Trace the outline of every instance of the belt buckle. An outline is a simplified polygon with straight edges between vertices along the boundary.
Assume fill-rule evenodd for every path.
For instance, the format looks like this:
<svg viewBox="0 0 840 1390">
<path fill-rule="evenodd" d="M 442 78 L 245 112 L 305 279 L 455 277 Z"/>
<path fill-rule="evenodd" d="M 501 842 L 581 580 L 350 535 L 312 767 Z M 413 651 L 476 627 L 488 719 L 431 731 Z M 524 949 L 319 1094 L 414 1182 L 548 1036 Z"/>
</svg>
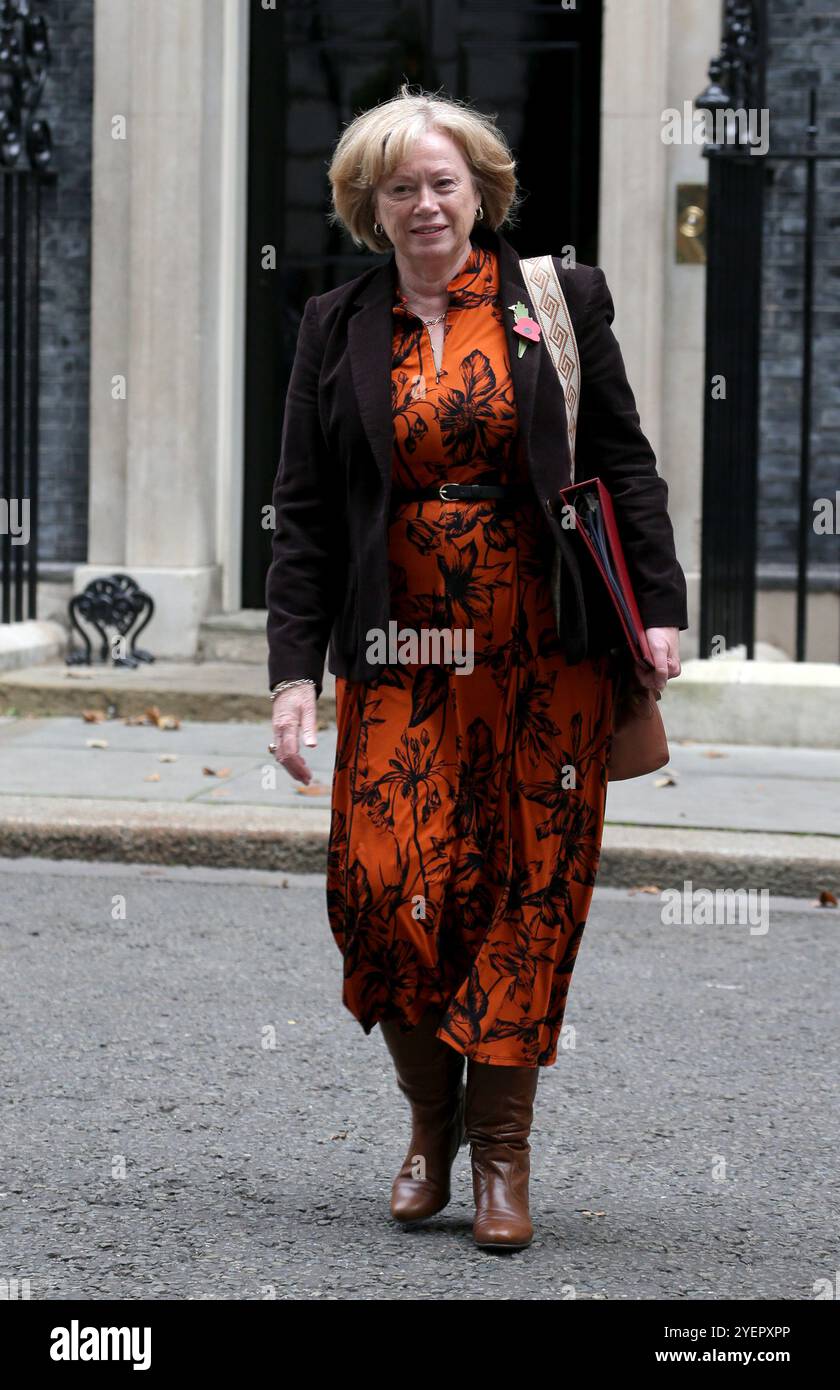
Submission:
<svg viewBox="0 0 840 1390">
<path fill-rule="evenodd" d="M 455 485 L 445 483 L 439 486 L 439 494 L 442 501 L 454 501 L 455 499 L 446 495 L 446 488 Z"/>
</svg>

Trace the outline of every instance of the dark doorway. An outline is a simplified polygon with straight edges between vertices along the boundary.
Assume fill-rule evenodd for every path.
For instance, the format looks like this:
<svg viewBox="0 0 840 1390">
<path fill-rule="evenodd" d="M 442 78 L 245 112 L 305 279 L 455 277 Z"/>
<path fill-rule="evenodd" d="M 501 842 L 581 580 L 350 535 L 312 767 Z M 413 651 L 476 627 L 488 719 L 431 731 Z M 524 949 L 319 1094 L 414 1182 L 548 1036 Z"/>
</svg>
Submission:
<svg viewBox="0 0 840 1390">
<path fill-rule="evenodd" d="M 516 229 L 504 232 L 521 255 L 559 253 L 569 244 L 583 263 L 597 263 L 602 0 L 529 5 L 445 0 L 404 3 L 374 0 L 349 6 L 341 0 L 291 0 L 271 10 L 252 0 L 250 56 L 243 606 L 264 608 L 264 580 L 270 557 L 270 531 L 262 527 L 263 508 L 269 504 L 279 454 L 283 405 L 301 312 L 306 299 L 358 275 L 378 258 L 357 252 L 350 241 L 325 223 L 329 194 L 326 171 L 335 142 L 346 124 L 363 109 L 394 96 L 403 80 L 470 102 L 483 111 L 495 113 L 514 149 L 525 199 Z"/>
</svg>

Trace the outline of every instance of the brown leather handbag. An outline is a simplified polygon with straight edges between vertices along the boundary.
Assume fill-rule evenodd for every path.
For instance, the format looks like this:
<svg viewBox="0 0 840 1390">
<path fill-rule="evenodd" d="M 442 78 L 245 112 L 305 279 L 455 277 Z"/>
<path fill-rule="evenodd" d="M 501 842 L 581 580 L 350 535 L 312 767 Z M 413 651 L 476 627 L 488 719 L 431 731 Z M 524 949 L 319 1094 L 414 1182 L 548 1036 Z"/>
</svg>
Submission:
<svg viewBox="0 0 840 1390">
<path fill-rule="evenodd" d="M 667 764 L 670 756 L 666 733 L 658 705 L 661 692 L 648 689 L 639 683 L 634 671 L 629 669 L 619 673 L 613 705 L 612 737 L 609 764 L 609 780 L 614 781 L 627 779 L 647 774 Z"/>
<path fill-rule="evenodd" d="M 660 691 L 647 688 L 640 682 L 633 658 L 634 637 L 639 633 L 643 651 L 650 656 L 625 568 L 622 583 L 606 585 L 628 642 L 616 655 L 611 747 L 608 768 L 609 780 L 625 780 L 655 771 L 670 761 L 667 738 L 659 707 Z M 571 317 L 551 255 L 520 260 L 520 265 L 542 333 L 564 393 L 571 467 L 570 487 L 574 489 L 576 423 L 581 385 L 580 361 Z M 556 551 L 552 584 L 558 627 L 562 565 L 560 551 Z M 602 482 L 592 479 L 605 509 L 611 513 L 611 501 Z M 612 540 L 620 556 L 621 547 L 612 516 Z M 629 597 L 636 621 L 622 600 Z M 624 592 L 617 598 L 616 586 Z"/>
</svg>

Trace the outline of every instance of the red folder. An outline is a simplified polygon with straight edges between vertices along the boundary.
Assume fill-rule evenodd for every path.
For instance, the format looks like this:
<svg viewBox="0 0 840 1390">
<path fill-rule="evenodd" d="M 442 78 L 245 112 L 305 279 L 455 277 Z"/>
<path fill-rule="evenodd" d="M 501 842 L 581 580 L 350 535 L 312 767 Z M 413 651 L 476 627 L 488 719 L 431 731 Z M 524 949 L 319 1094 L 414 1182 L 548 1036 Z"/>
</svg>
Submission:
<svg viewBox="0 0 840 1390">
<path fill-rule="evenodd" d="M 603 580 L 634 659 L 642 665 L 652 669 L 654 664 L 627 567 L 610 493 L 600 478 L 595 477 L 559 489 L 559 497 L 570 510 L 566 515 L 574 517 L 574 531 L 585 546 Z"/>
</svg>

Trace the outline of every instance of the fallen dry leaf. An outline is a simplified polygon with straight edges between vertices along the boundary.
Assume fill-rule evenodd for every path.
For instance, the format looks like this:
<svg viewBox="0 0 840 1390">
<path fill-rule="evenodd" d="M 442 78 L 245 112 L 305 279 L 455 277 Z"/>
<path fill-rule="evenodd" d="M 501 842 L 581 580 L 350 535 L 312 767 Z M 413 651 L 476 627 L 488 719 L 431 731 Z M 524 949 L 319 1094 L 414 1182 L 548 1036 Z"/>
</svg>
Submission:
<svg viewBox="0 0 840 1390">
<path fill-rule="evenodd" d="M 178 755 L 169 753 L 163 753 L 165 754 L 160 754 L 158 760 L 163 763 L 175 763 L 178 759 Z"/>
<path fill-rule="evenodd" d="M 103 749 L 109 746 L 107 740 L 89 739 L 86 742 L 86 747 L 93 748 Z"/>
<path fill-rule="evenodd" d="M 724 758 L 728 756 L 726 753 L 715 749 L 704 750 L 703 756 L 709 758 Z"/>
<path fill-rule="evenodd" d="M 106 718 L 105 712 L 101 710 L 89 709 L 84 709 L 81 713 L 84 721 L 94 723 L 103 722 Z"/>
<path fill-rule="evenodd" d="M 660 894 L 660 889 L 655 885 L 640 885 L 627 890 L 632 894 L 638 892 L 650 894 Z"/>
<path fill-rule="evenodd" d="M 151 706 L 146 709 L 145 714 L 145 721 L 161 729 L 175 729 L 180 728 L 180 719 L 173 715 L 162 715 L 158 706 Z"/>
<path fill-rule="evenodd" d="M 838 905 L 838 899 L 834 894 L 827 890 L 820 890 L 818 901 L 820 906 L 837 907 Z"/>
<path fill-rule="evenodd" d="M 150 782 L 157 782 L 161 780 L 159 773 L 154 773 L 146 776 L 143 780 Z"/>
<path fill-rule="evenodd" d="M 208 776 L 225 777 L 229 776 L 232 770 L 228 768 L 219 769 L 219 770 L 204 766 L 202 769 L 203 774 Z"/>
<path fill-rule="evenodd" d="M 298 794 L 308 796 L 318 796 L 329 795 L 331 790 L 329 786 L 317 782 L 313 782 L 307 785 L 296 787 L 295 790 Z"/>
<path fill-rule="evenodd" d="M 152 725 L 163 729 L 180 728 L 180 720 L 175 716 L 162 714 L 157 706 L 146 708 L 144 713 L 125 717 L 123 722 L 127 725 Z"/>
<path fill-rule="evenodd" d="M 677 778 L 671 774 L 667 774 L 655 780 L 654 785 L 656 788 L 660 788 L 677 785 Z"/>
</svg>

